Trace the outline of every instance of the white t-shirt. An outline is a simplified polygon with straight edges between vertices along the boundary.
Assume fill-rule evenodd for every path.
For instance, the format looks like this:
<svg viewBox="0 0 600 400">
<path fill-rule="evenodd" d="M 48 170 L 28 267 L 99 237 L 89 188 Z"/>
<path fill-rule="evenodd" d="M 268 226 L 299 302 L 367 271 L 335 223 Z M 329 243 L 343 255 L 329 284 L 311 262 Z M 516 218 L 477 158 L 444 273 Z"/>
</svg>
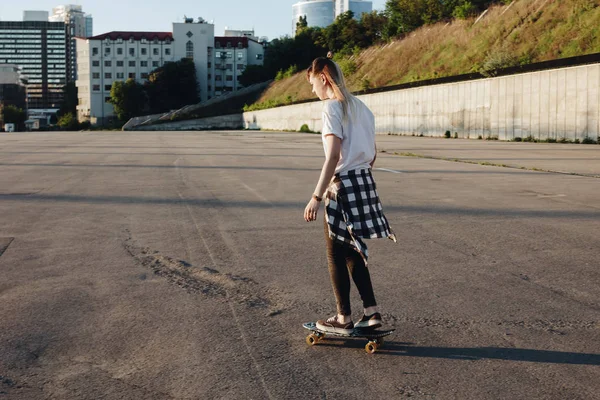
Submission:
<svg viewBox="0 0 600 400">
<path fill-rule="evenodd" d="M 342 173 L 356 169 L 370 168 L 370 164 L 375 156 L 375 128 L 374 115 L 363 102 L 355 97 L 355 107 L 348 106 L 348 117 L 344 123 L 342 103 L 337 100 L 328 100 L 324 101 L 322 120 L 323 124 L 322 131 L 322 138 L 325 152 L 327 155 L 326 135 L 333 134 L 341 139 L 341 156 L 336 167 L 335 173 Z"/>
</svg>

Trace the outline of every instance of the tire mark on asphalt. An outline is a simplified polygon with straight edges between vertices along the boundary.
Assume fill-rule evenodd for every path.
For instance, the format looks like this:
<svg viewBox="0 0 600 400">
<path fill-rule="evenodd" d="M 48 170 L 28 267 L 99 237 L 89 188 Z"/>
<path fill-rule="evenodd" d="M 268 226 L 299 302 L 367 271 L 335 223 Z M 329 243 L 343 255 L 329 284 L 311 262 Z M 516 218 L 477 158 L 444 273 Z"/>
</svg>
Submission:
<svg viewBox="0 0 600 400">
<path fill-rule="evenodd" d="M 254 356 L 243 326 L 231 301 L 227 301 L 229 308 L 242 339 L 247 352 L 256 369 L 264 391 L 269 399 L 273 399 L 268 387 L 264 378 L 264 373 L 260 365 Z M 188 203 L 179 189 L 178 188 L 177 193 L 181 200 L 183 201 L 196 230 L 197 234 L 201 239 L 210 259 L 211 259 L 213 265 L 217 266 L 218 262 L 206 240 L 205 236 L 196 219 Z M 180 157 L 174 163 L 181 183 L 185 184 L 185 179 L 179 167 Z M 224 288 L 225 295 L 228 300 L 233 300 L 228 289 Z"/>
</svg>

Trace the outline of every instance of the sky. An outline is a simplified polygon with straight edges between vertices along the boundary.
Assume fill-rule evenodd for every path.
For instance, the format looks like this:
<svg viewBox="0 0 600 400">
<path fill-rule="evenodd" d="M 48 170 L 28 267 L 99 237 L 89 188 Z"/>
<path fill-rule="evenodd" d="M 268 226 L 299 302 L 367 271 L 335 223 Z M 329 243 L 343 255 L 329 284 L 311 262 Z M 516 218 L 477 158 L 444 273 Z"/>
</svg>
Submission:
<svg viewBox="0 0 600 400">
<path fill-rule="evenodd" d="M 184 15 L 195 19 L 201 17 L 208 21 L 214 21 L 216 36 L 222 35 L 225 28 L 241 30 L 255 29 L 256 36 L 267 36 L 269 40 L 292 34 L 292 6 L 299 0 L 254 0 L 250 1 L 236 0 L 146 0 L 142 1 L 104 0 L 81 0 L 62 3 L 58 0 L 0 0 L 0 21 L 22 21 L 23 10 L 43 10 L 51 12 L 52 8 L 61 4 L 77 4 L 82 6 L 84 12 L 93 15 L 94 35 L 115 31 L 151 31 L 172 32 L 172 22 L 183 22 Z M 373 0 L 373 9 L 384 10 L 386 0 Z"/>
</svg>

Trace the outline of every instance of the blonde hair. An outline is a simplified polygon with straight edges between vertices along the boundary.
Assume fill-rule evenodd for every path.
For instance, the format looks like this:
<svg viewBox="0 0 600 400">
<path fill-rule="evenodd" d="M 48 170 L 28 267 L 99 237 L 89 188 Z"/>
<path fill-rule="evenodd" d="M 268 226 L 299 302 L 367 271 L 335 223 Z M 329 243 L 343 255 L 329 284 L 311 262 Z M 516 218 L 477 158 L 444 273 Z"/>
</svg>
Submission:
<svg viewBox="0 0 600 400">
<path fill-rule="evenodd" d="M 347 117 L 349 108 L 354 108 L 356 99 L 347 88 L 343 74 L 338 64 L 328 58 L 320 57 L 314 60 L 307 70 L 307 79 L 310 80 L 312 74 L 313 75 L 323 74 L 327 83 L 333 90 L 335 98 L 342 103 L 343 115 L 345 121 Z"/>
</svg>

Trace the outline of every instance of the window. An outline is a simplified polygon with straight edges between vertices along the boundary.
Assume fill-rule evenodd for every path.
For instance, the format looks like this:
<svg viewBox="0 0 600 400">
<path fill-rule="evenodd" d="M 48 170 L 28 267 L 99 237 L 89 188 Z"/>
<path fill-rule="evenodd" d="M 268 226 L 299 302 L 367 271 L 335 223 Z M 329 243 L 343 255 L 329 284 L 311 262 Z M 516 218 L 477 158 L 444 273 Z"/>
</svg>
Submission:
<svg viewBox="0 0 600 400">
<path fill-rule="evenodd" d="M 118 55 L 122 55 L 123 53 L 123 48 L 119 47 L 118 49 L 117 47 L 117 53 Z"/>
<path fill-rule="evenodd" d="M 136 74 L 134 73 L 129 73 L 128 76 L 128 78 L 132 79 L 136 79 Z"/>
<path fill-rule="evenodd" d="M 111 49 L 110 47 L 106 47 L 105 50 L 105 54 L 107 55 L 111 54 Z"/>
<path fill-rule="evenodd" d="M 241 49 L 243 48 L 243 46 L 242 42 L 238 42 L 238 48 Z"/>
<path fill-rule="evenodd" d="M 100 91 L 100 86 L 99 84 L 95 84 L 94 86 L 93 84 L 93 91 Z"/>
<path fill-rule="evenodd" d="M 141 50 L 141 54 L 143 55 L 147 55 L 147 50 L 146 48 L 142 48 Z"/>
<path fill-rule="evenodd" d="M 148 61 L 141 61 L 140 64 L 141 67 L 148 67 Z"/>
<path fill-rule="evenodd" d="M 93 56 L 97 56 L 99 52 L 99 49 L 97 47 L 93 47 L 95 48 L 92 48 L 92 54 Z"/>
<path fill-rule="evenodd" d="M 105 91 L 110 91 L 112 86 L 113 85 L 105 85 Z"/>
<path fill-rule="evenodd" d="M 229 70 L 233 70 L 233 64 L 228 64 L 230 63 L 226 64 L 226 69 Z"/>
<path fill-rule="evenodd" d="M 222 81 L 222 79 L 221 75 L 216 75 L 215 77 L 215 81 Z"/>
<path fill-rule="evenodd" d="M 171 50 L 170 48 L 166 48 L 165 51 L 165 55 L 169 55 L 171 54 Z"/>
<path fill-rule="evenodd" d="M 212 63 L 210 62 L 208 62 L 207 66 L 208 68 L 212 68 Z"/>
<path fill-rule="evenodd" d="M 117 61 L 116 63 L 117 67 L 123 67 L 124 65 L 124 61 Z"/>
<path fill-rule="evenodd" d="M 212 79 L 212 74 L 209 73 L 207 77 L 208 79 Z"/>
<path fill-rule="evenodd" d="M 128 63 L 129 67 L 134 67 L 136 66 L 136 62 L 134 61 L 129 61 Z"/>
<path fill-rule="evenodd" d="M 148 73 L 141 73 L 141 79 L 148 79 Z"/>
<path fill-rule="evenodd" d="M 257 54 L 256 57 L 257 60 L 262 60 L 263 58 L 263 54 Z"/>
<path fill-rule="evenodd" d="M 105 79 L 112 79 L 112 73 L 105 73 Z"/>
<path fill-rule="evenodd" d="M 117 79 L 124 79 L 124 73 L 122 72 L 118 72 L 116 75 Z"/>
<path fill-rule="evenodd" d="M 93 73 L 92 74 L 92 78 L 95 79 L 100 79 L 100 73 L 96 72 L 95 72 Z"/>
<path fill-rule="evenodd" d="M 99 67 L 100 65 L 100 61 L 96 60 L 92 61 L 92 66 L 95 67 Z"/>
<path fill-rule="evenodd" d="M 112 62 L 107 60 L 104 62 L 104 66 L 106 67 L 110 67 L 112 66 Z"/>
<path fill-rule="evenodd" d="M 227 48 L 231 48 L 232 47 L 231 42 L 227 42 Z"/>
<path fill-rule="evenodd" d="M 189 41 L 186 44 L 186 58 L 193 59 L 194 57 L 194 47 L 193 42 Z"/>
<path fill-rule="evenodd" d="M 129 48 L 129 52 L 130 56 L 135 56 L 135 49 L 133 48 Z"/>
<path fill-rule="evenodd" d="M 237 58 L 238 60 L 242 60 L 244 57 L 244 56 L 243 52 L 238 52 L 237 54 Z"/>
<path fill-rule="evenodd" d="M 159 62 L 157 61 L 152 61 L 152 67 L 159 67 Z"/>
<path fill-rule="evenodd" d="M 231 75 L 227 75 L 226 77 L 226 81 L 233 81 L 233 76 Z"/>
<path fill-rule="evenodd" d="M 237 67 L 238 70 L 243 70 L 245 69 L 245 65 L 243 64 L 238 64 Z"/>
<path fill-rule="evenodd" d="M 158 48 L 154 48 L 153 51 L 153 55 L 159 55 L 159 50 Z"/>
</svg>

